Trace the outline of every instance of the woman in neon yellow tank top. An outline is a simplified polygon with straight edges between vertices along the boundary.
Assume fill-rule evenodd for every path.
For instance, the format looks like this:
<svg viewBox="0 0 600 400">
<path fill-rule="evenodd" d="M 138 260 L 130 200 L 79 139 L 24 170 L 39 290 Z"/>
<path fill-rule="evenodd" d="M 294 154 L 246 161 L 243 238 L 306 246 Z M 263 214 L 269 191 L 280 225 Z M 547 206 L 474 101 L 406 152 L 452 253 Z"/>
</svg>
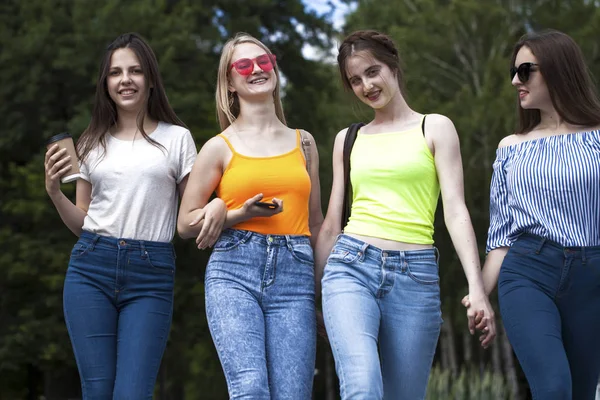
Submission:
<svg viewBox="0 0 600 400">
<path fill-rule="evenodd" d="M 342 399 L 423 399 L 442 321 L 438 278 L 437 251 L 432 240 L 435 209 L 441 191 L 447 226 L 468 280 L 471 299 L 476 296 L 477 305 L 469 309 L 469 329 L 474 334 L 476 316 L 484 319 L 478 327 L 484 329 L 484 348 L 493 339 L 495 332 L 493 311 L 484 292 L 475 237 L 464 199 L 462 166 L 458 138 L 452 122 L 444 116 L 435 114 L 425 116 L 414 111 L 407 105 L 402 93 L 402 73 L 397 49 L 389 37 L 376 31 L 358 31 L 348 36 L 339 47 L 338 63 L 344 86 L 375 111 L 375 118 L 359 131 L 350 157 L 353 200 L 349 223 L 341 228 L 344 192 L 343 151 L 346 128 L 336 136 L 333 153 L 333 184 L 327 214 L 319 235 L 315 254 L 317 288 L 322 285 L 324 319 L 334 355 Z"/>
</svg>

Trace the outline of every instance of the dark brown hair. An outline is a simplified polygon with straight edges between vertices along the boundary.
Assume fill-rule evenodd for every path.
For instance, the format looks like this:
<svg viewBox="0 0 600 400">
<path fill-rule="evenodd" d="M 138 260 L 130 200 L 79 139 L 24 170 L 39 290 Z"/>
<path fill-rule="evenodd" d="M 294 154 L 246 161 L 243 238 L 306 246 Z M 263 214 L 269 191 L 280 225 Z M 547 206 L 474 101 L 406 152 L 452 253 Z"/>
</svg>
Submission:
<svg viewBox="0 0 600 400">
<path fill-rule="evenodd" d="M 106 150 L 106 140 L 105 136 L 110 128 L 117 123 L 117 107 L 109 95 L 106 81 L 110 67 L 112 55 L 116 49 L 129 48 L 135 53 L 140 63 L 145 80 L 146 88 L 146 107 L 141 110 L 137 117 L 137 126 L 143 137 L 149 142 L 158 147 L 163 147 L 147 135 L 143 128 L 143 123 L 146 115 L 149 115 L 152 119 L 186 127 L 184 123 L 179 119 L 168 102 L 158 67 L 158 62 L 151 48 L 143 38 L 138 33 L 126 33 L 116 38 L 107 48 L 100 65 L 99 77 L 97 83 L 94 103 L 90 122 L 78 141 L 77 146 L 80 159 L 84 160 L 90 152 L 99 145 Z"/>
<path fill-rule="evenodd" d="M 337 58 L 339 70 L 343 84 L 346 89 L 351 90 L 352 88 L 347 75 L 347 61 L 354 53 L 362 51 L 367 52 L 374 58 L 388 66 L 392 71 L 396 73 L 401 92 L 404 92 L 403 73 L 401 66 L 401 60 L 396 45 L 390 37 L 380 32 L 373 30 L 360 30 L 352 33 L 345 38 L 340 46 Z"/>
<path fill-rule="evenodd" d="M 545 30 L 540 32 L 525 34 L 515 45 L 510 65 L 514 67 L 517 54 L 522 47 L 527 47 L 536 58 L 539 70 L 545 80 L 553 107 L 564 121 L 572 125 L 593 126 L 600 124 L 600 103 L 595 85 L 585 62 L 581 49 L 571 37 L 559 31 L 553 30 Z M 518 109 L 519 121 L 516 133 L 521 134 L 529 132 L 535 128 L 541 121 L 540 109 L 523 109 L 519 104 Z"/>
</svg>

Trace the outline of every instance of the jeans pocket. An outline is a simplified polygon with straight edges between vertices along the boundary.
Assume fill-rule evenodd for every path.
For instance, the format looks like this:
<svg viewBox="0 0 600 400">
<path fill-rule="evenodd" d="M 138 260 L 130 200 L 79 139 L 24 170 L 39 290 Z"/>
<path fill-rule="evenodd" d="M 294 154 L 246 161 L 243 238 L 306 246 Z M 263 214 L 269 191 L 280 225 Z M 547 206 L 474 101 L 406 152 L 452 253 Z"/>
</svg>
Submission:
<svg viewBox="0 0 600 400">
<path fill-rule="evenodd" d="M 213 247 L 213 252 L 224 252 L 229 251 L 235 248 L 244 242 L 246 240 L 243 238 L 241 238 L 235 235 L 231 235 L 223 232 Z"/>
<path fill-rule="evenodd" d="M 327 263 L 334 262 L 341 262 L 347 264 L 351 264 L 355 262 L 360 258 L 362 254 L 360 250 L 357 250 L 338 247 L 336 245 L 333 249 L 328 258 Z"/>
<path fill-rule="evenodd" d="M 508 253 L 509 254 L 520 256 L 528 256 L 538 254 L 541 247 L 540 242 L 537 243 L 527 239 L 522 239 L 518 238 L 511 246 Z"/>
<path fill-rule="evenodd" d="M 412 261 L 407 263 L 407 273 L 410 278 L 417 283 L 425 285 L 434 285 L 439 283 L 439 273 L 438 269 L 437 264 L 434 260 L 428 261 L 421 260 L 423 261 Z"/>
<path fill-rule="evenodd" d="M 297 261 L 303 264 L 314 266 L 314 259 L 313 250 L 309 243 L 296 243 L 290 245 L 290 251 L 293 258 Z"/>
<path fill-rule="evenodd" d="M 145 258 L 147 263 L 155 270 L 159 272 L 164 274 L 173 275 L 175 271 L 175 259 L 171 250 L 167 251 L 160 251 L 152 250 L 150 251 L 145 251 Z"/>
<path fill-rule="evenodd" d="M 74 246 L 71 252 L 71 258 L 78 258 L 83 256 L 87 253 L 91 246 L 91 243 L 86 241 L 79 240 Z"/>
</svg>

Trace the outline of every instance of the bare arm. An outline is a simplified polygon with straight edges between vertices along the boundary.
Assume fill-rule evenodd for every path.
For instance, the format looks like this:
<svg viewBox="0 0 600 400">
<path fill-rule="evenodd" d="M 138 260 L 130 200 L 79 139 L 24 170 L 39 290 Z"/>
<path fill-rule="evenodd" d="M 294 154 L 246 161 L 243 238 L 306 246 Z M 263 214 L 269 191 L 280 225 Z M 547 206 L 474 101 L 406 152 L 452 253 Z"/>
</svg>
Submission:
<svg viewBox="0 0 600 400">
<path fill-rule="evenodd" d="M 91 200 L 91 184 L 83 179 L 77 180 L 76 193 L 76 202 L 75 204 L 63 194 L 60 188 L 60 177 L 66 173 L 71 167 L 69 163 L 71 158 L 65 157 L 66 150 L 62 150 L 58 151 L 58 145 L 55 145 L 46 152 L 45 159 L 45 184 L 47 192 L 62 220 L 65 224 L 76 236 L 80 236 L 85 217 L 87 213 Z"/>
<path fill-rule="evenodd" d="M 501 266 L 505 257 L 508 252 L 511 241 L 506 236 L 510 230 L 509 227 L 512 223 L 508 203 L 508 197 L 506 185 L 506 174 L 501 163 L 494 167 L 490 191 L 490 229 L 488 233 L 493 249 L 487 255 L 482 273 L 486 295 L 489 295 L 493 291 L 496 286 Z M 517 143 L 520 139 L 517 135 L 509 135 L 501 140 L 498 146 L 500 148 Z"/>
<path fill-rule="evenodd" d="M 277 214 L 283 211 L 283 200 L 275 198 L 271 201 L 278 206 L 274 209 L 259 208 L 253 204 L 263 199 L 263 193 L 259 193 L 248 200 L 246 200 L 241 208 L 232 210 L 228 210 L 224 227 L 227 228 L 231 227 L 255 217 L 269 217 Z"/>
<path fill-rule="evenodd" d="M 506 255 L 508 253 L 509 247 L 499 247 L 489 252 L 486 258 L 482 273 L 485 291 L 488 296 L 492 293 L 497 284 L 498 279 L 501 266 Z M 482 315 L 480 313 L 475 317 L 476 329 L 483 329 L 483 333 L 480 339 L 482 341 L 482 345 L 488 343 L 487 338 L 487 329 L 485 321 L 482 321 Z M 470 294 L 464 296 L 461 302 L 467 309 L 471 307 Z"/>
<path fill-rule="evenodd" d="M 441 190 L 445 223 L 450 234 L 454 246 L 457 252 L 469 284 L 470 293 L 483 292 L 483 283 L 480 270 L 480 263 L 476 240 L 469 213 L 465 203 L 464 194 L 463 171 L 458 136 L 452 122 L 446 117 L 439 115 L 429 115 L 426 120 L 426 137 L 432 141 L 435 152 L 435 163 Z"/>
<path fill-rule="evenodd" d="M 494 312 L 485 293 L 476 239 L 464 198 L 463 170 L 458 137 L 455 127 L 449 119 L 440 115 L 429 115 L 426 121 L 426 138 L 433 143 L 435 163 L 441 189 L 445 223 L 459 258 L 468 282 L 470 300 L 473 307 L 468 310 L 469 330 L 474 334 L 474 316 L 477 311 L 483 311 L 490 332 L 487 336 L 484 348 L 495 336 Z"/>
<path fill-rule="evenodd" d="M 319 233 L 324 219 L 321 204 L 321 195 L 319 173 L 319 158 L 317 146 L 313 136 L 304 130 L 305 135 L 310 140 L 311 144 L 309 148 L 310 154 L 310 170 L 308 171 L 311 183 L 311 189 L 309 201 L 309 227 L 311 234 L 311 243 L 314 249 L 316 246 Z"/>
<path fill-rule="evenodd" d="M 507 253 L 508 253 L 509 247 L 500 247 L 489 252 L 485 260 L 484 267 L 482 272 L 485 292 L 488 296 L 492 293 L 497 284 L 498 279 L 501 266 Z"/>
<path fill-rule="evenodd" d="M 182 195 L 182 199 L 178 216 L 177 225 L 178 234 L 183 238 L 190 238 L 198 236 L 203 226 L 203 220 L 205 213 L 204 208 L 207 204 L 210 197 L 217 186 L 221 178 L 223 161 L 226 146 L 222 139 L 214 137 L 205 144 L 200 151 L 197 157 L 190 173 L 186 179 L 180 183 L 179 190 Z"/>
<path fill-rule="evenodd" d="M 331 192 L 326 216 L 323 222 L 317 239 L 317 243 L 315 249 L 315 291 L 317 298 L 321 295 L 321 280 L 326 263 L 330 253 L 334 245 L 336 237 L 341 233 L 342 229 L 341 224 L 344 194 L 344 178 L 343 155 L 343 147 L 347 129 L 344 129 L 338 133 L 335 140 L 332 159 L 333 167 L 333 179 Z"/>
</svg>

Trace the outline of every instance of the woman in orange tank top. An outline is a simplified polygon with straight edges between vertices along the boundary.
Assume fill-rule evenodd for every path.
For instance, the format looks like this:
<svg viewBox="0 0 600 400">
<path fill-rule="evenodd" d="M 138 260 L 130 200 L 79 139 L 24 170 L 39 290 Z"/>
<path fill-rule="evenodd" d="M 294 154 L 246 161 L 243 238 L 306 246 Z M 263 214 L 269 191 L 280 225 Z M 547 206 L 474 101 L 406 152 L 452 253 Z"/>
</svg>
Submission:
<svg viewBox="0 0 600 400">
<path fill-rule="evenodd" d="M 321 208 L 318 172 L 318 156 L 314 140 L 308 132 L 291 129 L 286 126 L 280 98 L 280 84 L 276 58 L 263 43 L 246 34 L 239 34 L 224 45 L 220 61 L 216 93 L 217 111 L 222 132 L 208 141 L 198 155 L 182 200 L 178 221 L 178 231 L 182 237 L 196 237 L 199 248 L 207 247 L 219 235 L 208 263 L 205 278 L 205 300 L 208 323 L 227 381 L 230 398 L 275 399 L 284 398 L 311 399 L 316 347 L 316 328 L 313 245 L 323 219 Z M 202 209 L 214 191 L 227 205 L 227 215 L 223 232 Z"/>
</svg>

